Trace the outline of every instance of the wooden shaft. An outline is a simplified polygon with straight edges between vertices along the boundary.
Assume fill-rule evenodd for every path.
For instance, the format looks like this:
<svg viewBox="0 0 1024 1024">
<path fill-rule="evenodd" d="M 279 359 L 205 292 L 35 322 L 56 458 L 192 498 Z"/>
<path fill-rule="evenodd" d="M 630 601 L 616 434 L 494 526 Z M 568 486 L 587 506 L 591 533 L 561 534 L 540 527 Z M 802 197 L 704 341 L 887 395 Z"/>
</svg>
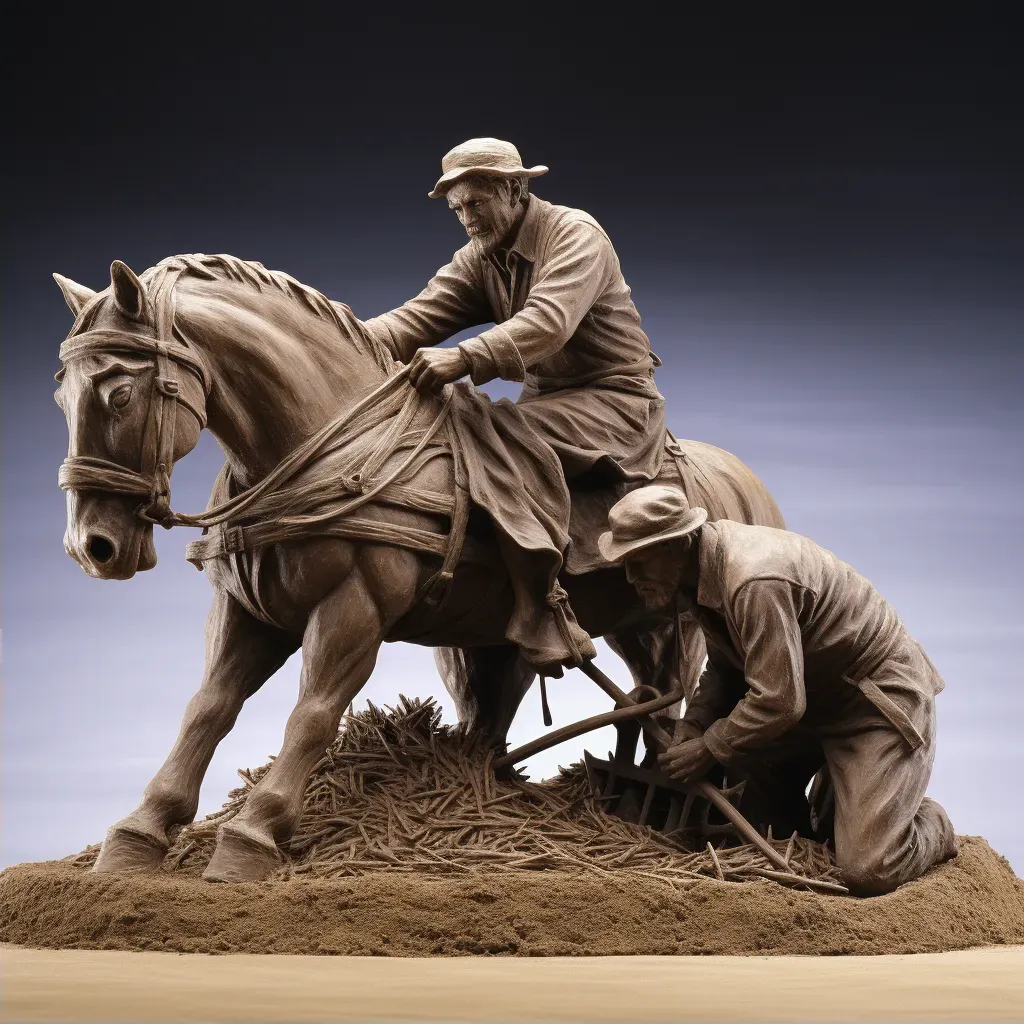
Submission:
<svg viewBox="0 0 1024 1024">
<path fill-rule="evenodd" d="M 518 747 L 493 760 L 493 766 L 497 768 L 516 763 L 534 754 L 585 733 L 607 725 L 638 718 L 667 708 L 683 698 L 682 692 L 675 692 L 649 701 L 638 703 L 633 708 L 619 708 L 570 724 Z"/>
<path fill-rule="evenodd" d="M 781 871 L 790 873 L 790 866 L 783 856 L 765 839 L 719 789 L 705 780 L 700 780 L 692 785 L 693 789 L 710 802 L 725 816 L 750 843 L 754 845 Z M 584 661 L 578 667 L 621 707 L 635 707 L 638 703 L 620 688 L 591 661 Z M 672 737 L 655 722 L 641 718 L 640 723 L 645 732 L 663 753 L 672 744 Z"/>
<path fill-rule="evenodd" d="M 636 707 L 638 702 L 619 687 L 591 661 L 584 661 L 578 667 L 596 683 L 619 707 L 628 708 Z M 670 734 L 655 722 L 641 720 L 640 724 L 644 731 L 652 738 L 662 751 L 672 745 L 672 738 Z"/>
<path fill-rule="evenodd" d="M 754 874 L 788 884 L 794 884 L 799 883 L 826 893 L 841 895 L 849 895 L 849 889 L 842 884 L 816 879 L 806 878 L 792 872 L 783 872 L 754 867 L 744 867 L 743 872 Z"/>
</svg>

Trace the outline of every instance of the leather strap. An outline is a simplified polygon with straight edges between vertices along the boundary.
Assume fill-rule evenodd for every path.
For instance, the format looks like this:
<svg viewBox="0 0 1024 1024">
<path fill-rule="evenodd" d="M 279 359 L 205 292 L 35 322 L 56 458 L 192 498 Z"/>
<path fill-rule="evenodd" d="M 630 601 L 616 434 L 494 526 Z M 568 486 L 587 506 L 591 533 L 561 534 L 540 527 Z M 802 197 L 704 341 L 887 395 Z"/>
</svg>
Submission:
<svg viewBox="0 0 1024 1024">
<path fill-rule="evenodd" d="M 254 524 L 250 526 L 220 526 L 213 528 L 207 536 L 186 544 L 186 559 L 199 568 L 208 560 L 285 541 L 321 536 L 341 537 L 388 545 L 443 556 L 447 547 L 447 536 L 425 530 L 360 518 L 344 518 L 320 525 L 312 535 L 304 525 L 292 525 L 285 521 Z"/>
<path fill-rule="evenodd" d="M 688 457 L 680 446 L 678 441 L 670 431 L 666 431 L 667 437 L 664 450 L 672 457 L 675 464 L 687 499 L 691 505 L 699 504 L 694 475 L 692 466 Z"/>
<path fill-rule="evenodd" d="M 453 505 L 447 544 L 441 567 L 429 580 L 422 593 L 423 598 L 429 606 L 438 609 L 449 592 L 457 565 L 461 557 L 471 505 L 467 472 L 457 440 L 449 423 L 448 433 L 449 445 L 453 462 Z"/>
</svg>

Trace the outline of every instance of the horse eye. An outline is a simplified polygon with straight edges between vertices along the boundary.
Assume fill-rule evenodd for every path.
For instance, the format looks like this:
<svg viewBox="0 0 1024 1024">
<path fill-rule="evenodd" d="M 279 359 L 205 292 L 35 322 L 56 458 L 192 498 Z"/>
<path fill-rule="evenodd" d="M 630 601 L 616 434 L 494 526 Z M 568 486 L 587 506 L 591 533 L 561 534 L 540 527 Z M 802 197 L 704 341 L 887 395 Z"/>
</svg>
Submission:
<svg viewBox="0 0 1024 1024">
<path fill-rule="evenodd" d="M 132 385 L 125 384 L 117 388 L 111 393 L 109 401 L 112 408 L 116 410 L 124 409 L 128 404 L 132 396 Z"/>
</svg>

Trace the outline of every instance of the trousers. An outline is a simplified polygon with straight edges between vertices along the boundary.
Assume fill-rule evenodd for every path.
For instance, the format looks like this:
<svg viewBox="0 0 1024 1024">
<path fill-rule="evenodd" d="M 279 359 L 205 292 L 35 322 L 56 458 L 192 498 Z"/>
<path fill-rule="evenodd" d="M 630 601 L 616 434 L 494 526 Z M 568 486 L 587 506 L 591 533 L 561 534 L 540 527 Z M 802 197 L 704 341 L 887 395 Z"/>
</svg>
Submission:
<svg viewBox="0 0 1024 1024">
<path fill-rule="evenodd" d="M 941 805 L 925 795 L 935 758 L 936 717 L 934 697 L 921 695 L 929 688 L 916 685 L 935 670 L 915 640 L 908 636 L 895 652 L 871 673 L 869 681 L 897 704 L 901 728 L 895 724 L 853 684 L 837 680 L 831 700 L 817 700 L 808 694 L 808 710 L 801 722 L 772 745 L 745 757 L 733 767 L 752 784 L 751 813 L 769 823 L 790 827 L 810 810 L 805 793 L 809 779 L 824 768 L 831 783 L 832 807 L 826 815 L 838 865 L 851 892 L 864 896 L 883 894 L 920 875 L 934 865 L 956 855 L 956 839 L 950 820 Z"/>
</svg>

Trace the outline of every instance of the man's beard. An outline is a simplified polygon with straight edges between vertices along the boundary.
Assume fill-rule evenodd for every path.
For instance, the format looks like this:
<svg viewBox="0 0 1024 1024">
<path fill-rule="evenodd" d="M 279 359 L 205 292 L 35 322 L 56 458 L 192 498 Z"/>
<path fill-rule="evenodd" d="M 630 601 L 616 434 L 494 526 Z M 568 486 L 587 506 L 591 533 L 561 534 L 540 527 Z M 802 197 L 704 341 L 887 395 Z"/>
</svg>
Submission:
<svg viewBox="0 0 1024 1024">
<path fill-rule="evenodd" d="M 640 596 L 648 609 L 655 610 L 665 607 L 671 601 L 673 593 L 669 588 L 650 584 L 646 584 L 642 587 L 637 588 Z"/>
<path fill-rule="evenodd" d="M 488 230 L 486 232 L 469 236 L 470 240 L 475 251 L 480 258 L 488 257 L 494 250 L 496 246 L 496 240 L 493 231 Z"/>
</svg>

